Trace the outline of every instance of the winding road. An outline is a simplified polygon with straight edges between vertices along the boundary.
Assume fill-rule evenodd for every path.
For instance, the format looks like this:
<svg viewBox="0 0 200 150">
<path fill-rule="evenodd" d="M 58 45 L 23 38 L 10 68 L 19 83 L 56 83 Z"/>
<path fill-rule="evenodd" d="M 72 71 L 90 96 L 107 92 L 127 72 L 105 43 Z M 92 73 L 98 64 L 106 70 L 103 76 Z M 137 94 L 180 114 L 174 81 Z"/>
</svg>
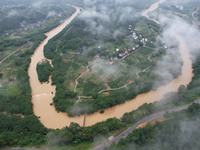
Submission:
<svg viewBox="0 0 200 150">
<path fill-rule="evenodd" d="M 110 89 L 102 90 L 99 92 L 98 93 L 98 94 L 102 94 L 100 93 L 110 91 L 119 90 L 125 88 L 129 85 L 135 82 L 133 81 L 130 82 L 118 88 L 114 88 Z"/>
<path fill-rule="evenodd" d="M 77 91 L 78 81 L 79 79 L 83 77 L 83 76 L 89 72 L 89 64 L 87 67 L 87 70 L 80 75 L 75 81 L 74 93 L 75 92 Z"/>
<path fill-rule="evenodd" d="M 117 136 L 115 137 L 107 143 L 99 146 L 91 150 L 101 150 L 105 149 L 105 148 L 110 146 L 115 143 L 117 143 L 123 138 L 127 137 L 128 135 L 129 134 L 133 132 L 138 126 L 143 124 L 146 123 L 150 122 L 161 117 L 163 117 L 166 112 L 172 113 L 173 112 L 177 112 L 188 108 L 191 104 L 187 104 L 189 105 L 186 105 L 172 109 L 168 110 L 169 111 L 164 111 L 154 114 L 151 115 L 139 121 L 133 125 Z M 195 102 L 200 104 L 200 99 L 196 100 Z"/>
<path fill-rule="evenodd" d="M 61 112 L 57 112 L 54 106 L 50 105 L 53 101 L 53 97 L 55 96 L 56 89 L 56 85 L 51 85 L 51 78 L 48 83 L 41 84 L 38 79 L 36 67 L 39 62 L 45 58 L 43 52 L 44 47 L 48 42 L 52 38 L 64 29 L 79 13 L 81 8 L 74 6 L 72 6 L 76 8 L 76 12 L 62 24 L 54 29 L 46 33 L 47 38 L 43 41 L 35 51 L 31 58 L 31 61 L 28 72 L 30 79 L 30 84 L 32 92 L 32 96 L 33 110 L 35 115 L 39 117 L 39 119 L 44 126 L 51 129 L 57 129 L 57 128 L 61 129 L 65 127 L 70 125 L 71 121 L 77 123 L 82 127 L 85 115 L 82 115 L 74 117 L 70 117 L 65 113 Z M 120 119 L 124 113 L 129 112 L 135 110 L 140 106 L 145 103 L 152 103 L 160 100 L 169 92 L 177 91 L 180 85 L 184 85 L 186 86 L 191 82 L 193 74 L 192 73 L 192 63 L 189 56 L 189 50 L 188 46 L 185 42 L 181 37 L 177 36 L 177 39 L 179 43 L 179 51 L 183 59 L 183 63 L 182 68 L 181 75 L 171 81 L 167 84 L 160 87 L 154 91 L 150 91 L 146 93 L 140 94 L 136 97 L 122 104 L 117 105 L 110 108 L 107 108 L 103 114 L 99 113 L 98 111 L 92 114 L 87 115 L 87 119 L 84 126 L 90 126 L 102 121 L 104 121 L 110 118 L 114 118 L 115 117 Z"/>
<path fill-rule="evenodd" d="M 139 74 L 143 72 L 147 72 L 145 71 L 151 68 L 151 65 L 141 71 L 136 73 L 137 78 L 139 78 Z"/>
<path fill-rule="evenodd" d="M 184 109 L 186 109 L 191 105 L 190 104 L 186 105 L 179 107 L 171 109 L 167 111 L 163 111 L 155 114 L 153 114 L 139 121 L 127 129 L 117 136 L 113 138 L 113 139 L 108 142 L 97 147 L 91 150 L 102 150 L 107 147 L 111 146 L 112 144 L 117 143 L 123 138 L 127 137 L 128 135 L 129 134 L 133 132 L 138 126 L 143 124 L 146 123 L 150 122 L 161 117 L 163 117 L 166 112 L 176 112 L 180 111 Z M 160 3 L 164 2 L 166 0 L 161 0 L 155 3 L 156 4 L 151 5 L 149 9 L 145 10 L 142 14 L 142 15 L 151 20 L 157 23 L 158 24 L 160 24 L 160 22 L 154 19 L 149 17 L 148 14 L 150 12 L 154 10 L 158 7 Z M 194 102 L 199 103 L 200 103 L 200 99 L 199 99 Z M 144 70 L 142 71 L 147 71 L 145 70 L 151 67 L 150 65 L 149 67 L 148 67 Z M 151 61 L 150 57 L 147 58 Z"/>
</svg>

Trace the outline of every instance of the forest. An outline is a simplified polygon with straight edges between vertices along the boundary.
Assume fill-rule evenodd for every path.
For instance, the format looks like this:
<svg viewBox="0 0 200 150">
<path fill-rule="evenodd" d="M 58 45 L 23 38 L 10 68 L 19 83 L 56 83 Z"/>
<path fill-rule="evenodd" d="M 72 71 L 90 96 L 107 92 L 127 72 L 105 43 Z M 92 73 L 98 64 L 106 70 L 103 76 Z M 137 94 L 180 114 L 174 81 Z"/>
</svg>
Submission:
<svg viewBox="0 0 200 150">
<path fill-rule="evenodd" d="M 125 124 L 121 122 L 117 119 L 115 118 L 111 118 L 113 119 L 109 119 L 103 122 L 98 123 L 90 127 L 81 127 L 77 124 L 72 122 L 69 127 L 67 127 L 62 130 L 56 130 L 49 133 L 47 140 L 48 140 L 48 144 L 52 146 L 62 146 L 78 144 L 86 142 L 93 142 L 96 137 L 99 136 L 106 136 L 110 134 L 114 131 L 118 130 L 126 126 L 125 125 Z"/>
<path fill-rule="evenodd" d="M 44 143 L 45 143 L 48 130 L 41 124 L 36 116 L 32 114 L 33 115 L 26 115 L 26 116 L 22 118 L 19 116 L 9 115 L 5 115 L 1 113 L 0 114 L 0 148 L 7 147 L 21 146 L 22 147 L 27 146 L 31 146 L 40 145 Z"/>
<path fill-rule="evenodd" d="M 83 6 L 83 1 L 79 0 L 68 0 L 56 1 L 52 0 L 50 4 L 38 9 L 28 9 L 26 6 L 35 1 L 27 0 L 8 0 L 6 1 L 0 1 L 0 58 L 2 58 L 11 52 L 22 47 L 22 49 L 0 65 L 0 81 L 3 85 L 0 88 L 0 148 L 41 146 L 58 147 L 66 147 L 70 149 L 88 149 L 94 147 L 96 142 L 100 139 L 103 141 L 114 134 L 118 134 L 146 116 L 161 111 L 191 103 L 199 97 L 200 55 L 193 65 L 194 71 L 194 76 L 192 81 L 187 87 L 180 86 L 178 92 L 168 93 L 160 102 L 156 102 L 152 104 L 145 104 L 141 106 L 136 110 L 124 114 L 121 119 L 112 118 L 89 127 L 84 128 L 77 124 L 72 122 L 69 127 L 55 130 L 45 128 L 33 112 L 33 105 L 31 102 L 31 91 L 29 83 L 28 68 L 31 60 L 31 56 L 40 43 L 47 37 L 44 34 L 59 24 L 64 19 L 70 16 L 75 10 L 71 7 L 62 5 L 64 1 L 79 6 Z M 87 30 L 83 30 L 88 24 L 84 21 L 77 18 L 59 34 L 52 39 L 45 47 L 44 55 L 48 58 L 52 59 L 53 69 L 47 61 L 37 65 L 37 69 L 38 75 L 41 82 L 48 82 L 50 74 L 52 78 L 52 84 L 56 85 L 56 93 L 54 99 L 54 105 L 58 111 L 67 112 L 69 116 L 78 116 L 86 112 L 89 114 L 98 111 L 103 114 L 105 109 L 124 102 L 137 96 L 138 94 L 147 92 L 153 88 L 153 82 L 156 77 L 150 69 L 145 72 L 140 73 L 138 78 L 134 75 L 134 83 L 125 88 L 118 91 L 110 91 L 108 95 L 98 93 L 104 85 L 93 80 L 96 76 L 80 79 L 77 92 L 74 92 L 74 86 L 70 87 L 68 82 L 74 82 L 77 78 L 85 69 L 88 65 L 90 72 L 92 69 L 89 63 L 98 52 L 107 61 L 107 47 L 99 50 L 99 40 L 103 43 L 107 43 L 109 49 L 115 49 L 120 46 L 127 46 L 128 37 L 123 40 L 121 38 L 125 36 L 130 32 L 126 28 L 131 24 L 133 24 L 138 33 L 148 35 L 153 42 L 161 31 L 159 27 L 154 23 L 143 18 L 136 18 L 141 21 L 129 21 L 113 25 L 113 29 L 117 29 L 122 26 L 126 29 L 120 36 L 113 37 L 106 34 L 103 36 L 97 36 Z M 192 104 L 188 109 L 181 112 L 166 115 L 167 120 L 157 123 L 154 125 L 149 124 L 145 127 L 136 130 L 125 139 L 121 140 L 119 144 L 113 145 L 110 149 L 131 149 L 133 146 L 137 149 L 145 149 L 159 147 L 166 149 L 170 149 L 170 144 L 177 149 L 192 149 L 192 147 L 200 147 L 199 143 L 195 142 L 199 137 L 199 130 L 184 130 L 184 136 L 180 131 L 182 123 L 189 122 L 194 122 L 197 128 L 199 125 L 199 118 L 200 108 L 199 104 Z M 154 62 L 150 62 L 147 58 L 151 52 L 148 48 L 143 48 L 136 56 L 130 57 L 121 64 L 127 66 L 138 61 L 139 66 L 144 69 L 150 65 L 153 69 L 155 66 L 155 62 L 163 57 L 166 51 L 161 49 L 154 53 L 151 58 Z M 17 30 L 21 27 L 20 23 L 25 20 L 27 24 L 33 24 L 46 18 L 46 23 L 39 27 L 25 31 Z M 90 100 L 84 99 L 76 105 L 84 109 L 74 112 L 70 109 L 77 100 L 78 94 L 82 94 L 93 97 Z M 117 79 L 121 82 L 110 80 L 109 84 L 111 88 L 122 86 L 128 81 L 122 77 Z M 142 0 L 130 5 L 138 5 L 138 10 L 141 11 L 151 5 Z M 19 11 L 21 15 L 14 17 L 6 18 L 11 8 L 15 11 Z M 47 19 L 49 10 L 53 10 L 58 13 L 62 13 L 61 17 L 51 17 Z M 182 140 L 186 143 L 181 146 L 180 136 L 184 137 L 189 135 L 188 141 Z M 147 46 L 155 48 L 155 46 L 149 42 Z M 123 69 L 119 69 L 127 76 Z M 7 6 L 12 2 L 13 6 Z M 88 105 L 92 109 L 86 109 Z M 151 3 L 155 2 L 157 0 L 152 0 Z M 110 7 L 113 4 L 109 1 Z M 179 74 L 174 74 L 175 78 Z M 96 18 L 98 23 L 101 21 Z M 162 142 L 167 140 L 166 144 Z M 101 25 L 105 25 L 104 21 Z M 86 51 L 89 46 L 89 51 Z M 26 5 L 21 6 L 22 3 Z"/>
<path fill-rule="evenodd" d="M 45 143 L 47 134 L 49 130 L 43 126 L 37 117 L 33 113 L 33 106 L 31 100 L 31 91 L 29 83 L 28 68 L 31 60 L 31 56 L 40 43 L 46 38 L 45 33 L 59 24 L 59 20 L 52 17 L 48 19 L 47 23 L 37 28 L 31 29 L 27 31 L 19 31 L 13 30 L 18 28 L 18 25 L 21 21 L 17 19 L 15 23 L 15 19 L 9 18 L 5 18 L 4 14 L 10 11 L 10 6 L 17 10 L 22 1 L 15 0 L 16 3 L 12 2 L 8 0 L 9 1 L 0 1 L 0 7 L 2 8 L 0 11 L 0 22 L 4 19 L 4 23 L 0 23 L 0 27 L 0 31 L 4 30 L 6 24 L 3 24 L 7 21 L 14 27 L 12 28 L 6 28 L 6 31 L 8 31 L 8 35 L 1 34 L 0 39 L 0 55 L 1 60 L 10 53 L 15 50 L 19 49 L 19 51 L 0 65 L 0 71 L 0 126 L 0 148 L 17 147 L 33 146 L 37 146 Z M 63 6 L 59 4 L 53 8 L 51 3 L 48 3 L 48 6 L 46 3 L 45 9 L 37 9 L 38 13 L 33 12 L 28 14 L 27 18 L 23 18 L 27 21 L 33 16 L 34 20 L 31 21 L 36 22 L 40 19 L 36 16 L 41 14 L 39 13 L 44 13 L 44 15 L 48 16 L 48 9 L 57 9 L 62 10 L 66 18 L 71 15 L 74 11 L 73 7 Z M 30 9 L 22 6 L 21 12 L 22 18 Z M 25 1 L 28 3 L 22 3 L 26 6 L 31 6 L 32 1 Z M 10 5 L 7 9 L 7 5 L 11 3 L 14 5 Z M 34 14 L 36 15 L 34 19 Z"/>
<path fill-rule="evenodd" d="M 150 149 L 154 150 L 155 149 L 172 149 L 170 150 L 177 149 L 183 150 L 194 149 L 198 149 L 200 145 L 196 140 L 197 139 L 198 139 L 200 134 L 198 128 L 200 127 L 199 124 L 200 104 L 194 103 L 186 110 L 183 110 L 183 111 L 166 115 L 166 120 L 162 122 L 156 122 L 155 125 L 149 124 L 143 128 L 141 128 L 137 129 L 130 134 L 129 134 L 127 138 L 120 140 L 119 144 L 113 145 L 109 148 L 105 148 L 108 150 L 122 150 L 120 149 L 126 150 L 130 150 L 142 149 L 140 150 Z"/>
<path fill-rule="evenodd" d="M 49 78 L 52 72 L 52 68 L 49 62 L 50 61 L 45 60 L 41 62 L 42 63 L 37 64 L 37 69 L 36 67 L 38 76 L 40 82 L 42 83 L 50 81 L 49 80 Z"/>
<path fill-rule="evenodd" d="M 99 52 L 95 46 L 99 40 L 105 42 L 112 43 L 116 43 L 119 45 L 124 45 L 126 41 L 122 40 L 123 35 L 116 38 L 108 35 L 101 37 L 96 36 L 84 30 L 87 26 L 86 22 L 78 18 L 77 18 L 68 26 L 60 33 L 48 42 L 44 49 L 44 54 L 48 59 L 52 59 L 53 66 L 52 77 L 52 84 L 56 84 L 56 95 L 54 98 L 54 105 L 58 111 L 67 112 L 69 116 L 73 116 L 83 114 L 86 112 L 87 114 L 93 113 L 98 110 L 107 108 L 119 104 L 123 103 L 127 100 L 131 99 L 135 97 L 139 94 L 144 93 L 152 89 L 153 82 L 156 77 L 154 73 L 150 71 L 146 73 L 141 73 L 140 78 L 137 78 L 129 75 L 129 74 L 122 76 L 116 80 L 109 81 L 109 85 L 112 87 L 122 86 L 126 83 L 128 79 L 134 80 L 134 83 L 129 85 L 129 87 L 116 91 L 110 91 L 108 97 L 103 94 L 97 94 L 104 86 L 98 79 L 100 75 L 92 76 L 88 78 L 86 82 L 80 79 L 78 87 L 79 89 L 83 89 L 83 94 L 86 96 L 92 96 L 93 101 L 88 101 L 86 100 L 76 105 L 83 107 L 87 105 L 92 106 L 91 109 L 85 110 L 84 109 L 78 112 L 74 113 L 71 112 L 70 108 L 73 104 L 75 102 L 76 96 L 80 94 L 80 92 L 73 93 L 73 91 L 69 89 L 63 90 L 63 88 L 70 86 L 66 84 L 66 77 L 68 75 L 67 80 L 74 80 L 76 75 L 83 66 L 88 65 L 87 61 L 92 61 L 95 54 Z M 85 47 L 92 48 L 86 55 L 74 56 L 70 56 L 71 52 L 80 54 L 84 52 Z M 160 59 L 164 54 L 164 50 L 160 50 L 155 54 L 151 56 L 156 60 Z M 144 24 L 147 24 L 148 28 L 150 25 L 153 29 L 158 27 L 154 24 L 144 19 L 142 17 L 140 21 Z M 148 55 L 151 51 L 145 48 L 141 50 L 141 57 L 148 57 Z M 129 22 L 124 22 L 116 25 L 116 29 L 119 26 L 128 26 Z M 133 66 L 132 60 L 125 60 L 126 65 Z M 149 65 L 149 62 L 145 62 L 143 66 L 140 64 L 143 67 Z M 151 64 L 153 69 L 155 66 L 155 62 Z M 131 23 L 140 24 L 136 21 Z M 96 80 L 96 82 L 90 81 L 92 80 Z M 71 93 L 69 97 L 67 93 Z M 122 74 L 123 73 L 127 70 L 123 70 Z M 117 95 L 118 99 L 115 98 Z"/>
</svg>

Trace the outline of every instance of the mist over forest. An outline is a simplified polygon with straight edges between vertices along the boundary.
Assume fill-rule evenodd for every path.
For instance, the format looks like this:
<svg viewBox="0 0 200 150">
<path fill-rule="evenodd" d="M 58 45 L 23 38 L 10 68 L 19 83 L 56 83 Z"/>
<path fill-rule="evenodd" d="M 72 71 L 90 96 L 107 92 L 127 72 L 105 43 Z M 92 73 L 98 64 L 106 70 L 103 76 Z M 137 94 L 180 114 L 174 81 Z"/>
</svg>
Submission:
<svg viewBox="0 0 200 150">
<path fill-rule="evenodd" d="M 200 146 L 198 140 L 200 136 L 199 131 L 200 115 L 200 68 L 200 29 L 200 0 L 194 0 L 59 0 L 0 0 L 0 149 L 7 149 L 17 147 L 32 147 L 38 149 L 96 150 L 141 150 L 178 149 L 182 150 L 191 149 L 197 150 Z"/>
</svg>

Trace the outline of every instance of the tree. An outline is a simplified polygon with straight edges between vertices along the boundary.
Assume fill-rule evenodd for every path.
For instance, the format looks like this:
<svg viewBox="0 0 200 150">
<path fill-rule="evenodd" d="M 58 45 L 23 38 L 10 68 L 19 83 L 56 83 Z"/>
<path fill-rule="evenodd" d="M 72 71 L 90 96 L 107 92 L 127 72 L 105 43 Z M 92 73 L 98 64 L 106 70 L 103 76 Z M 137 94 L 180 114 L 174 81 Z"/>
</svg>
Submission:
<svg viewBox="0 0 200 150">
<path fill-rule="evenodd" d="M 5 49 L 4 46 L 0 45 L 0 52 L 4 50 Z"/>
<path fill-rule="evenodd" d="M 200 112 L 200 104 L 196 103 L 194 103 L 188 107 L 188 110 L 189 112 L 195 114 L 193 113 Z"/>
<path fill-rule="evenodd" d="M 42 63 L 37 64 L 37 71 L 39 79 L 41 83 L 44 82 L 48 82 L 50 74 L 52 73 L 52 68 L 49 62 L 45 60 L 41 62 Z"/>
<path fill-rule="evenodd" d="M 184 85 L 180 85 L 178 89 L 178 93 L 179 91 L 181 93 L 186 91 L 186 87 Z"/>
</svg>

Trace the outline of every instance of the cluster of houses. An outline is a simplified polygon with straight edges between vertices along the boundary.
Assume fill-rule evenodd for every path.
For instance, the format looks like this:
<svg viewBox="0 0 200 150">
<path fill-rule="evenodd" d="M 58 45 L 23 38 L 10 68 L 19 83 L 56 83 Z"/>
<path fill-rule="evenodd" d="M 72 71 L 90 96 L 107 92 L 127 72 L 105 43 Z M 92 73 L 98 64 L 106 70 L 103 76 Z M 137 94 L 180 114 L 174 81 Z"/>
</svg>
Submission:
<svg viewBox="0 0 200 150">
<path fill-rule="evenodd" d="M 139 48 L 141 46 L 138 44 L 137 43 L 135 47 L 124 48 L 123 52 L 119 53 L 118 57 L 110 57 L 109 61 L 113 62 L 114 61 L 118 61 L 116 60 L 121 59 L 126 56 L 130 54 L 130 52 L 132 52 L 136 50 L 136 48 Z M 118 48 L 117 47 L 116 52 L 119 52 L 120 50 L 120 48 Z"/>
<path fill-rule="evenodd" d="M 133 33 L 128 37 L 134 38 L 135 40 L 139 39 L 142 44 L 143 42 L 143 44 L 149 40 L 147 38 L 143 38 L 142 35 L 140 35 L 138 36 L 134 31 L 130 31 Z"/>
<path fill-rule="evenodd" d="M 37 23 L 29 24 L 27 26 L 26 22 L 24 22 L 20 23 L 20 27 L 21 26 L 18 30 L 17 28 L 17 31 L 26 31 L 32 29 L 34 29 L 43 25 L 44 23 L 45 25 L 46 20 L 41 20 L 43 21 L 38 21 Z"/>
<path fill-rule="evenodd" d="M 125 57 L 130 54 L 130 53 L 134 51 L 142 45 L 143 45 L 149 40 L 146 38 L 142 37 L 142 35 L 137 35 L 135 31 L 133 30 L 132 29 L 132 25 L 129 25 L 129 29 L 128 27 L 129 31 L 130 29 L 131 35 L 127 36 L 129 38 L 135 38 L 133 39 L 137 40 L 137 44 L 135 46 L 127 48 L 121 49 L 119 47 L 113 52 L 115 55 L 115 56 L 109 58 L 108 61 L 110 62 L 114 62 Z M 99 53 L 97 54 L 96 54 L 95 58 L 99 58 L 100 57 Z M 100 46 L 99 45 L 98 49 L 101 50 L 104 48 Z M 105 50 L 108 51 L 110 50 Z M 117 57 L 116 55 L 117 54 Z"/>
<path fill-rule="evenodd" d="M 135 31 L 133 30 L 132 29 L 132 25 L 129 25 L 129 28 L 127 29 L 131 30 L 131 35 L 128 37 L 133 38 L 136 40 L 138 40 L 143 44 L 148 41 L 148 39 L 143 37 L 141 36 L 143 35 L 137 35 Z"/>
<path fill-rule="evenodd" d="M 127 29 L 131 30 L 131 35 L 128 37 L 133 38 L 136 40 L 138 39 L 138 36 L 135 31 L 132 30 L 132 25 L 129 25 L 129 28 Z"/>
<path fill-rule="evenodd" d="M 124 48 L 124 50 L 119 49 L 121 48 L 116 48 L 116 51 L 112 53 L 115 53 L 113 54 L 119 53 L 119 55 L 114 57 L 110 57 L 108 61 L 113 62 L 123 58 L 124 57 L 130 54 L 130 52 L 132 52 L 136 50 L 136 48 L 139 48 L 141 46 L 138 44 L 137 43 L 135 47 Z M 99 52 L 98 54 L 95 55 L 95 58 L 99 58 L 100 56 Z M 102 49 L 102 46 L 101 48 L 99 47 L 97 48 Z M 118 51 L 124 51 L 122 52 L 118 53 L 120 52 Z M 110 50 L 105 50 L 108 51 Z"/>
<path fill-rule="evenodd" d="M 126 56 L 130 54 L 130 52 L 132 52 L 136 50 L 136 49 L 140 47 L 141 44 L 136 44 L 136 46 L 134 47 L 124 48 L 123 52 L 119 53 L 119 55 L 114 57 L 110 57 L 109 60 L 111 62 L 118 61 L 116 60 L 121 59 Z M 145 44 L 146 41 L 147 43 L 148 39 L 143 37 L 141 36 L 143 35 L 137 35 L 135 31 L 133 30 L 132 29 L 133 26 L 131 25 L 130 24 L 128 29 L 131 30 L 131 35 L 127 37 L 131 38 L 135 38 L 133 39 L 138 40 L 143 44 Z M 116 52 L 119 52 L 120 50 L 120 48 L 116 48 Z"/>
</svg>

